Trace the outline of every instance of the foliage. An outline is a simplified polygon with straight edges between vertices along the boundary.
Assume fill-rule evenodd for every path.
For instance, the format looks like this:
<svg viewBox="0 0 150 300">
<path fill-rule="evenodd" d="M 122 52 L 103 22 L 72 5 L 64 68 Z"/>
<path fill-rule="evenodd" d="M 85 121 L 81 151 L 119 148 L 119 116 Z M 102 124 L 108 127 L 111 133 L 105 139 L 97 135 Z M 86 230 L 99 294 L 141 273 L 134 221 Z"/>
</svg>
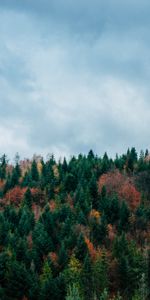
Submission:
<svg viewBox="0 0 150 300">
<path fill-rule="evenodd" d="M 21 162 L 17 154 L 14 165 L 9 162 L 5 154 L 0 157 L 0 299 L 5 300 L 89 300 L 146 300 L 150 298 L 150 235 L 149 231 L 150 221 L 150 157 L 148 151 L 140 153 L 139 158 L 134 147 L 121 156 L 116 155 L 115 159 L 109 158 L 106 152 L 103 157 L 96 156 L 91 149 L 87 155 L 79 154 L 77 158 L 73 156 L 70 160 L 65 158 L 57 162 L 52 154 L 46 160 L 39 156 L 34 156 L 32 160 L 27 159 Z"/>
</svg>

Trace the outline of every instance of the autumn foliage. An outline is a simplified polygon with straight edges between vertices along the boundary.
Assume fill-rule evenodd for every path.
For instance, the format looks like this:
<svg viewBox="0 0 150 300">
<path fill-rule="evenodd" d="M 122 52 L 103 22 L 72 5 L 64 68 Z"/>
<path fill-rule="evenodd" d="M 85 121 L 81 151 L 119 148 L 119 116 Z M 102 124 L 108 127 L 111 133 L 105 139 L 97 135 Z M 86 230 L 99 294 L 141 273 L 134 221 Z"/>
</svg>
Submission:
<svg viewBox="0 0 150 300">
<path fill-rule="evenodd" d="M 93 260 L 95 260 L 97 256 L 97 253 L 92 242 L 87 238 L 85 236 L 85 241 L 89 252 L 92 259 Z"/>
<path fill-rule="evenodd" d="M 19 205 L 20 204 L 27 189 L 28 188 L 22 188 L 18 186 L 15 187 L 7 192 L 4 199 L 5 203 L 11 203 L 17 205 Z"/>
<path fill-rule="evenodd" d="M 141 195 L 139 191 L 136 188 L 134 184 L 133 179 L 129 177 L 126 175 L 124 175 L 117 170 L 113 172 L 108 172 L 107 174 L 103 174 L 100 178 L 98 184 L 100 193 L 104 185 L 108 194 L 108 195 L 117 194 L 120 200 L 125 200 L 131 209 L 135 209 L 140 203 L 141 199 Z"/>
</svg>

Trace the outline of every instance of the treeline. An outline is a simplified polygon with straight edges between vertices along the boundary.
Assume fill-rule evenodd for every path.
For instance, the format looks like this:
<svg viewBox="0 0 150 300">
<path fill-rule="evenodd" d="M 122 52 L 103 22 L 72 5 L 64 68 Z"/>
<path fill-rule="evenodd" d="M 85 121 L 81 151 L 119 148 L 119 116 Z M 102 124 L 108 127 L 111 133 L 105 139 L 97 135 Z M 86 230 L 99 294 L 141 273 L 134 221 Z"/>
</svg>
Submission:
<svg viewBox="0 0 150 300">
<path fill-rule="evenodd" d="M 65 158 L 57 162 L 52 154 L 46 161 L 41 157 L 35 157 L 31 160 L 20 161 L 19 156 L 16 156 L 15 164 L 11 165 L 4 154 L 0 159 L 0 299 L 5 300 L 108 300 L 150 300 L 150 174 L 150 158 L 148 150 L 138 155 L 135 148 L 128 149 L 127 153 L 112 159 L 105 153 L 103 157 L 99 157 L 91 151 L 86 155 L 81 154 L 77 157 L 72 157 L 68 162 Z"/>
</svg>

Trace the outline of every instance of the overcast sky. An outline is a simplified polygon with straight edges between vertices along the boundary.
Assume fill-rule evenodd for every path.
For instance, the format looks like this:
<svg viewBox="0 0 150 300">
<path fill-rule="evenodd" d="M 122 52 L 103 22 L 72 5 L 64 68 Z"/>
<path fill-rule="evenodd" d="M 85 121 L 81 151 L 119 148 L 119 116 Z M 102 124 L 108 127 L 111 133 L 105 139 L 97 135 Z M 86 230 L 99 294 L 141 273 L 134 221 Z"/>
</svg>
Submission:
<svg viewBox="0 0 150 300">
<path fill-rule="evenodd" d="M 142 148 L 150 148 L 150 42 L 150 0 L 144 0 L 28 0 L 0 0 L 0 155 L 5 152 L 9 157 L 14 157 L 16 152 L 20 153 L 21 157 L 30 157 L 35 153 L 45 155 L 49 153 L 54 153 L 56 157 L 75 155 L 81 152 L 86 154 L 91 148 L 100 156 L 106 151 L 113 157 L 117 151 L 120 154 L 126 151 L 128 147 L 135 146 L 138 151 Z"/>
</svg>

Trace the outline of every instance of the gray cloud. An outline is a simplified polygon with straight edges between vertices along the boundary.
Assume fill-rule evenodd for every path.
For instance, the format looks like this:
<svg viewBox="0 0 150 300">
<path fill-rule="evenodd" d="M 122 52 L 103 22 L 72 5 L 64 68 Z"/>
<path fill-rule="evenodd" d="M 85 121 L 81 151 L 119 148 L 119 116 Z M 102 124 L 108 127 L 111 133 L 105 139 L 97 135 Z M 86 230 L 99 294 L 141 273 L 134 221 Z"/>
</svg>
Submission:
<svg viewBox="0 0 150 300">
<path fill-rule="evenodd" d="M 81 152 L 87 152 L 91 147 L 100 155 L 106 150 L 112 155 L 126 150 L 128 146 L 135 145 L 138 150 L 149 147 L 149 130 L 150 106 L 149 98 L 150 60 L 149 47 L 150 43 L 148 31 L 150 27 L 149 18 L 150 5 L 148 1 L 105 1 L 64 1 L 32 1 L 12 1 L 5 0 L 0 3 L 0 99 L 0 136 L 1 152 L 6 152 L 11 158 L 18 150 L 22 156 L 30 155 L 35 152 L 45 154 L 53 151 L 57 157 L 65 155 L 69 156 Z"/>
</svg>

